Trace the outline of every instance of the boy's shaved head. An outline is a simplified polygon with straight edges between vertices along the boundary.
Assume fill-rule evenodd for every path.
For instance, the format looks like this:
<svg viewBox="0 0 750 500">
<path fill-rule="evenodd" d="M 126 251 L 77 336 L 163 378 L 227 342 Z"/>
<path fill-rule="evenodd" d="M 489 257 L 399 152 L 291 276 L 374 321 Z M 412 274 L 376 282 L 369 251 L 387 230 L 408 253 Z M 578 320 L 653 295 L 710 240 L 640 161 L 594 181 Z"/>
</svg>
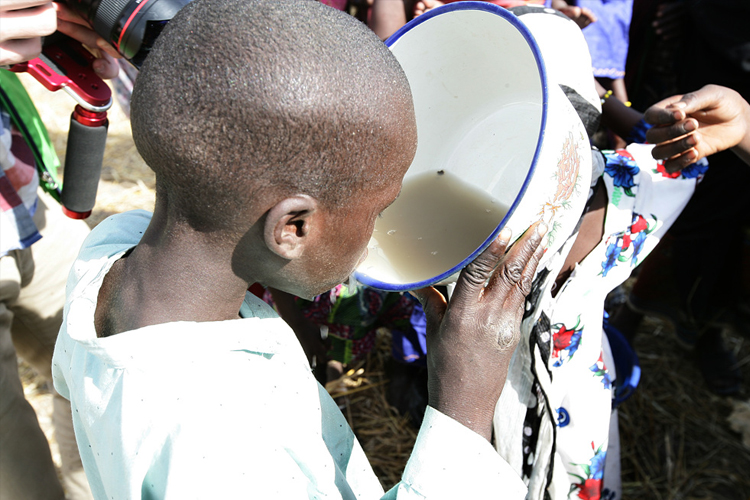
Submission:
<svg viewBox="0 0 750 500">
<path fill-rule="evenodd" d="M 375 189 L 393 180 L 381 161 L 387 155 L 408 163 L 414 153 L 416 136 L 410 90 L 405 75 L 392 54 L 368 28 L 350 16 L 312 0 L 196 0 L 180 11 L 161 35 L 139 74 L 132 100 L 133 137 L 140 153 L 157 175 L 157 195 L 166 199 L 172 217 L 183 218 L 196 230 L 233 229 L 246 211 L 249 199 L 265 203 L 293 194 L 309 194 L 330 209 L 346 203 L 364 187 Z"/>
</svg>

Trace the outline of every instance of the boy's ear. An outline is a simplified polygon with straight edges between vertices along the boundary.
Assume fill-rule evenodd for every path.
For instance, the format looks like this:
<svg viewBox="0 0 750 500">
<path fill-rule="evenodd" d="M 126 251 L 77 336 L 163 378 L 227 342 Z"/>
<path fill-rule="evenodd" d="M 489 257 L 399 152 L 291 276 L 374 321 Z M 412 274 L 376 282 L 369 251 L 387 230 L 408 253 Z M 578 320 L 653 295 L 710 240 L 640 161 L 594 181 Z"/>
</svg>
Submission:
<svg viewBox="0 0 750 500">
<path fill-rule="evenodd" d="M 318 209 L 318 201 L 311 197 L 306 195 L 296 195 L 282 200 L 272 207 L 267 213 L 264 229 L 264 239 L 267 247 L 273 252 L 283 258 L 289 260 L 297 258 L 302 254 L 303 250 L 309 239 L 307 238 L 314 223 L 314 215 Z"/>
</svg>

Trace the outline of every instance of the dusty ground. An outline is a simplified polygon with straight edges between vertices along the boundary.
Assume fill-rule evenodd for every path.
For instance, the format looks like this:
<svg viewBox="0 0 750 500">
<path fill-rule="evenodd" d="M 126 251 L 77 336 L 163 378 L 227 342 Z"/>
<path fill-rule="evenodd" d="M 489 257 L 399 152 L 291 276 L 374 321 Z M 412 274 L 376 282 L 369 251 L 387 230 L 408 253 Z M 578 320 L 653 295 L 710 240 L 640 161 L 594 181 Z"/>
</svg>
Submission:
<svg viewBox="0 0 750 500">
<path fill-rule="evenodd" d="M 692 354 L 679 350 L 672 339 L 670 327 L 659 320 L 648 318 L 641 327 L 637 342 L 643 373 L 639 390 L 621 409 L 624 499 L 687 499 L 750 500 L 750 394 L 750 342 L 740 336 L 730 335 L 730 344 L 735 351 L 746 374 L 743 392 L 738 398 L 721 398 L 708 392 L 691 360 Z M 382 341 L 380 349 L 371 355 L 361 372 L 352 374 L 342 390 L 351 392 L 337 400 L 356 432 L 386 487 L 396 481 L 413 443 L 414 433 L 405 420 L 386 404 L 384 393 L 387 384 L 382 364 L 387 355 L 387 341 Z M 154 176 L 139 157 L 133 145 L 128 121 L 116 105 L 110 113 L 109 137 L 97 205 L 89 222 L 93 225 L 108 215 L 133 208 L 152 209 Z M 50 94 L 33 80 L 27 85 L 43 116 L 59 154 L 64 157 L 69 115 L 73 108 L 73 101 L 63 93 Z M 54 441 L 50 428 L 51 397 L 47 386 L 23 363 L 20 369 L 26 391 L 53 446 Z"/>
</svg>

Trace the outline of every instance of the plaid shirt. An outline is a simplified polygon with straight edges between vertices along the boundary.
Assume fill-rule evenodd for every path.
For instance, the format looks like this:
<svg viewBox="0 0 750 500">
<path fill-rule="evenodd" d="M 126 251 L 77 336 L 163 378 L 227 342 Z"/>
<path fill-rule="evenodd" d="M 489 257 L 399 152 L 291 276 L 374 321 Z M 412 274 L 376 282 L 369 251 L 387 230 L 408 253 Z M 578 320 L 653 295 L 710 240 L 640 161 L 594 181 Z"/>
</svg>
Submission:
<svg viewBox="0 0 750 500">
<path fill-rule="evenodd" d="M 39 184 L 39 180 L 33 156 L 21 135 L 11 125 L 10 115 L 4 109 L 0 108 L 0 116 L 2 120 L 2 129 L 0 137 L 0 257 L 14 250 L 26 248 L 41 238 L 38 230 L 32 219 L 37 205 L 37 188 Z"/>
</svg>

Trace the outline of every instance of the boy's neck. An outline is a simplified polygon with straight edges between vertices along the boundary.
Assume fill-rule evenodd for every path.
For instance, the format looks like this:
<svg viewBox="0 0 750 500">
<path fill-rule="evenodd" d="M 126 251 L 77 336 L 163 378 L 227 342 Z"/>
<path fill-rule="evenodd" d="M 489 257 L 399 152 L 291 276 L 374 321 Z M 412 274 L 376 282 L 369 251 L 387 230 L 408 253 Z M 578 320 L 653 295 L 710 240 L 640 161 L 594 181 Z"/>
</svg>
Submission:
<svg viewBox="0 0 750 500">
<path fill-rule="evenodd" d="M 158 209 L 141 241 L 128 256 L 117 261 L 105 277 L 98 296 L 95 318 L 97 336 L 104 337 L 152 325 L 178 321 L 217 321 L 237 318 L 248 284 L 233 273 L 231 263 L 233 245 L 217 245 L 215 237 L 183 228 L 167 227 L 166 218 L 160 217 Z"/>
</svg>

